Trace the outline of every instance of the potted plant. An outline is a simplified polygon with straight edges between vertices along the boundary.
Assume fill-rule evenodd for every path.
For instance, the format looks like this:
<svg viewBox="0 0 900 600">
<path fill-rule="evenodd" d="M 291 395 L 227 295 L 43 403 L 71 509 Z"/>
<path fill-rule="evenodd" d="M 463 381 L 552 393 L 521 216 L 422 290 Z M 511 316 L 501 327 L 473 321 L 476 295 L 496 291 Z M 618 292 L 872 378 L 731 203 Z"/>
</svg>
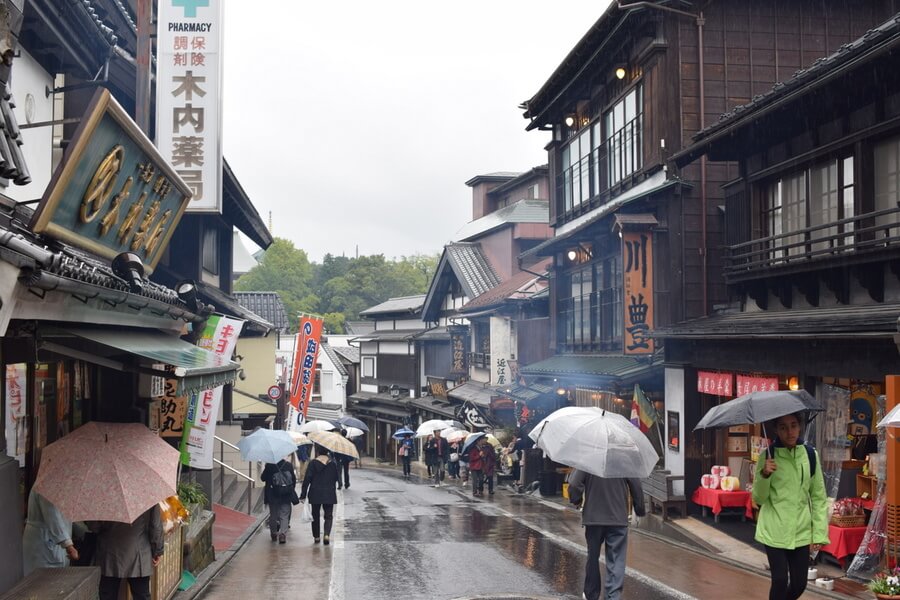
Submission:
<svg viewBox="0 0 900 600">
<path fill-rule="evenodd" d="M 185 482 L 179 482 L 177 488 L 179 499 L 188 511 L 190 515 L 190 521 L 192 522 L 199 517 L 202 512 L 203 507 L 207 504 L 208 499 L 202 487 L 199 483 Z"/>
<path fill-rule="evenodd" d="M 873 592 L 878 599 L 900 600 L 900 567 L 895 567 L 894 569 L 880 573 L 868 584 L 869 590 Z"/>
</svg>

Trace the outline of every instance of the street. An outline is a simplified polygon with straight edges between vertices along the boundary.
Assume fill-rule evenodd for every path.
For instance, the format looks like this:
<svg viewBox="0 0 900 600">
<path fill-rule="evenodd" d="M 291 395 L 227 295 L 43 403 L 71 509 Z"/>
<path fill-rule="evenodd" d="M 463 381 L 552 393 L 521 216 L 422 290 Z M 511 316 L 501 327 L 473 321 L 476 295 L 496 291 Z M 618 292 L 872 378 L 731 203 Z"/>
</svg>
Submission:
<svg viewBox="0 0 900 600">
<path fill-rule="evenodd" d="M 285 546 L 270 542 L 267 529 L 261 528 L 197 597 L 208 600 L 246 595 L 269 597 L 295 597 L 315 599 L 472 598 L 580 598 L 584 571 L 585 551 L 579 513 L 562 505 L 500 489 L 493 497 L 474 501 L 464 488 L 452 483 L 436 490 L 422 481 L 406 482 L 390 469 L 366 468 L 351 471 L 351 488 L 340 493 L 331 545 L 314 544 L 307 524 L 295 524 Z M 754 597 L 765 597 L 765 580 L 709 560 L 699 563 L 697 557 L 637 533 L 630 535 L 629 562 L 624 599 L 711 598 L 724 582 L 737 582 Z M 703 569 L 703 581 L 697 581 L 698 569 Z"/>
</svg>

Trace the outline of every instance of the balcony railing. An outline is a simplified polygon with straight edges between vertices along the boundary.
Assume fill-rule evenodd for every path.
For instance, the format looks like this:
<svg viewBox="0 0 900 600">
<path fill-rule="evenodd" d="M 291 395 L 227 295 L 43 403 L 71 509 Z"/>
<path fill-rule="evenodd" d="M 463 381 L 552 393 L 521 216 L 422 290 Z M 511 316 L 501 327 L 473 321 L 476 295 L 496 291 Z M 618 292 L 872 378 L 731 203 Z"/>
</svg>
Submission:
<svg viewBox="0 0 900 600">
<path fill-rule="evenodd" d="M 859 257 L 861 261 L 890 247 L 900 250 L 900 207 L 868 213 L 754 240 L 731 246 L 727 249 L 726 278 L 729 282 L 734 282 L 765 277 L 775 270 L 805 270 L 816 268 L 833 259 L 846 260 L 850 257 Z"/>
</svg>

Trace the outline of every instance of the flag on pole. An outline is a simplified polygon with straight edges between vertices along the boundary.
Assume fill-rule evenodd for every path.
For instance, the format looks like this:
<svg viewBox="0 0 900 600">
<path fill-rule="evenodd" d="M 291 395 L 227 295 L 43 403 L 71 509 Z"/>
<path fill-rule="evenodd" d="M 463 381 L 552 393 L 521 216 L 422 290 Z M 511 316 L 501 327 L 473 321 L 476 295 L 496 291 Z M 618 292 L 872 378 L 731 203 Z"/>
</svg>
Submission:
<svg viewBox="0 0 900 600">
<path fill-rule="evenodd" d="M 637 415 L 639 422 L 639 426 L 642 432 L 647 432 L 657 419 L 657 415 L 655 409 L 641 389 L 639 385 L 635 384 L 634 388 L 632 408 L 632 419 L 634 418 L 635 408 L 637 404 Z"/>
<path fill-rule="evenodd" d="M 636 427 L 640 428 L 641 424 L 640 419 L 640 409 L 637 401 L 633 399 L 631 407 L 631 411 L 630 420 L 632 424 Z"/>
</svg>

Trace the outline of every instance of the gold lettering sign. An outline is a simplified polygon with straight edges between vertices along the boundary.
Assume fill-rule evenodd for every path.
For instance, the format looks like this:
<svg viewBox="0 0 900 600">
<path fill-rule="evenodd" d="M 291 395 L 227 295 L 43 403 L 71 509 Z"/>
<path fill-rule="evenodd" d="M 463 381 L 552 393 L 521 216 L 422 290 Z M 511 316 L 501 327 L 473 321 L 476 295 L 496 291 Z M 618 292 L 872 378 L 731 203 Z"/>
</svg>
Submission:
<svg viewBox="0 0 900 600">
<path fill-rule="evenodd" d="M 654 343 L 650 335 L 654 326 L 654 297 L 653 274 L 652 233 L 648 231 L 642 232 L 623 232 L 624 294 L 624 354 L 651 354 L 654 349 Z"/>
<path fill-rule="evenodd" d="M 101 212 L 112 190 L 112 186 L 121 168 L 124 157 L 124 147 L 117 144 L 100 163 L 83 196 L 80 213 L 82 223 L 89 223 Z"/>
</svg>

